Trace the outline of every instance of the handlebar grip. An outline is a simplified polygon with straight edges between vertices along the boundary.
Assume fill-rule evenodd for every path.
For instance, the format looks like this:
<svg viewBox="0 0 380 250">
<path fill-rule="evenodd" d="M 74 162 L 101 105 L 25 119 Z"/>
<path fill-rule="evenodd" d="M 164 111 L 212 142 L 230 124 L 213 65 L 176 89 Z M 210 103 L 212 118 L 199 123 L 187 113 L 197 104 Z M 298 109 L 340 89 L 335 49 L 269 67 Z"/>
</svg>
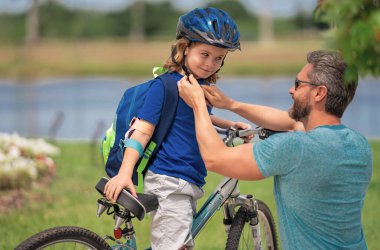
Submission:
<svg viewBox="0 0 380 250">
<path fill-rule="evenodd" d="M 255 134 L 255 131 L 251 129 L 247 129 L 243 130 L 238 130 L 236 131 L 237 135 L 237 137 L 244 137 L 249 136 Z"/>
</svg>

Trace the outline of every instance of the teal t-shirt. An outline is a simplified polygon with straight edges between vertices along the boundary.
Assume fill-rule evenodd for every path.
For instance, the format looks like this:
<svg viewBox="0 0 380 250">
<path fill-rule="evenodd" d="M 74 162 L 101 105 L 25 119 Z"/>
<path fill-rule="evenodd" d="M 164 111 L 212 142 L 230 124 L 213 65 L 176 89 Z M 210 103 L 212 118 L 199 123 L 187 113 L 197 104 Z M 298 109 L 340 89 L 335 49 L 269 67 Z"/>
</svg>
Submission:
<svg viewBox="0 0 380 250">
<path fill-rule="evenodd" d="M 280 236 L 283 249 L 367 249 L 362 227 L 361 215 L 364 199 L 372 174 L 372 157 L 370 147 L 367 140 L 360 134 L 342 125 L 335 126 L 321 126 L 307 132 L 293 132 L 276 134 L 265 140 L 253 145 L 254 156 L 261 172 L 265 177 L 274 176 L 274 192 L 278 215 Z"/>
</svg>

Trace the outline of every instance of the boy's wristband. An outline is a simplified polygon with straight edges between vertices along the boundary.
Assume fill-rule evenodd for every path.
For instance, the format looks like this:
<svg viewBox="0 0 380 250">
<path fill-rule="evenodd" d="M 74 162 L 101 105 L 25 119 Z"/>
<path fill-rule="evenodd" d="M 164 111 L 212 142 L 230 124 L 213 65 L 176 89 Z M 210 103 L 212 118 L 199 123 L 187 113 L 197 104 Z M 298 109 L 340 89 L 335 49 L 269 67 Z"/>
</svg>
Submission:
<svg viewBox="0 0 380 250">
<path fill-rule="evenodd" d="M 124 148 L 132 148 L 136 150 L 139 154 L 139 159 L 143 154 L 143 148 L 142 144 L 138 141 L 134 139 L 129 138 L 129 139 L 124 140 Z"/>
</svg>

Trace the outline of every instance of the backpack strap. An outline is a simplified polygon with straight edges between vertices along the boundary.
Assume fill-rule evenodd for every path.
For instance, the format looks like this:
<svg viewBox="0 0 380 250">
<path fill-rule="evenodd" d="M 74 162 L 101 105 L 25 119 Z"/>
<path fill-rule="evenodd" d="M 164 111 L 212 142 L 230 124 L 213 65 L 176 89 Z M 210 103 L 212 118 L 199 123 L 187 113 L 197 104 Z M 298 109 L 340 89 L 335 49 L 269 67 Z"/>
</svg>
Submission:
<svg viewBox="0 0 380 250">
<path fill-rule="evenodd" d="M 161 144 L 165 138 L 167 134 L 173 123 L 176 112 L 179 97 L 177 83 L 173 77 L 168 73 L 163 74 L 157 77 L 161 80 L 164 86 L 164 100 L 161 114 L 159 122 L 155 128 L 155 130 L 149 144 L 148 145 L 145 150 L 142 158 L 140 162 L 137 167 L 137 192 L 143 193 L 143 177 L 147 170 L 147 167 L 151 160 L 153 155 L 155 155 Z"/>
</svg>

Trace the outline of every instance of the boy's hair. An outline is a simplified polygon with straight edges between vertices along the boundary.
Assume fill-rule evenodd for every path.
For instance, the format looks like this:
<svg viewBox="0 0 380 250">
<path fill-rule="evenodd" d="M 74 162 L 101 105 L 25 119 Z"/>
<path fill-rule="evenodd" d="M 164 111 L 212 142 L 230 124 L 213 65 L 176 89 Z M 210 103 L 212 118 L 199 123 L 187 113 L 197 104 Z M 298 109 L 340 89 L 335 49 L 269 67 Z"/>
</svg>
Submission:
<svg viewBox="0 0 380 250">
<path fill-rule="evenodd" d="M 186 49 L 186 48 L 190 47 L 194 43 L 185 38 L 181 38 L 176 41 L 176 42 L 171 48 L 171 55 L 166 61 L 164 65 L 164 69 L 166 69 L 170 72 L 176 71 L 179 72 L 182 70 L 182 66 L 185 62 L 184 61 L 185 58 L 184 53 Z M 217 72 L 216 72 L 206 79 L 205 80 L 210 83 L 216 83 L 216 80 L 219 78 Z"/>
</svg>

